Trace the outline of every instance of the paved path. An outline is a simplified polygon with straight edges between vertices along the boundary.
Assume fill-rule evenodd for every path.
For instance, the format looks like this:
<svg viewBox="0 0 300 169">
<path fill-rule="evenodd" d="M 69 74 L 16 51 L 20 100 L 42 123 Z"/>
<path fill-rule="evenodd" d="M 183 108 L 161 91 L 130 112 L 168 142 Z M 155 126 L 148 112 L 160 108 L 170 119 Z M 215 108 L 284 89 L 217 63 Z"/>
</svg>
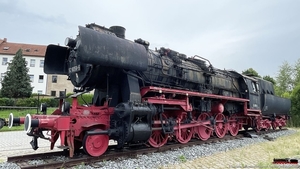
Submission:
<svg viewBox="0 0 300 169">
<path fill-rule="evenodd" d="M 32 139 L 32 137 L 28 136 L 25 131 L 13 131 L 9 132 L 0 132 L 0 162 L 6 161 L 7 160 L 7 156 L 13 156 L 25 154 L 29 154 L 45 152 L 50 151 L 50 142 L 47 140 L 42 139 L 38 139 L 38 143 L 39 149 L 35 151 L 31 147 L 30 142 Z M 59 149 L 55 147 L 54 150 L 61 150 Z M 45 135 L 46 137 L 46 133 L 44 133 Z"/>
<path fill-rule="evenodd" d="M 58 151 L 63 150 L 56 147 L 60 144 L 60 139 L 58 139 L 55 145 L 53 150 L 50 150 L 50 142 L 47 140 L 42 139 L 38 138 L 38 144 L 39 148 L 37 150 L 33 150 L 30 144 L 30 142 L 32 139 L 32 137 L 28 136 L 25 131 L 13 131 L 9 132 L 0 132 L 0 163 L 6 161 L 8 156 L 13 156 L 29 154 L 40 153 L 45 152 Z M 110 139 L 109 145 L 113 145 L 117 143 L 111 140 Z M 47 132 L 43 132 L 45 137 L 51 137 L 47 135 Z"/>
</svg>

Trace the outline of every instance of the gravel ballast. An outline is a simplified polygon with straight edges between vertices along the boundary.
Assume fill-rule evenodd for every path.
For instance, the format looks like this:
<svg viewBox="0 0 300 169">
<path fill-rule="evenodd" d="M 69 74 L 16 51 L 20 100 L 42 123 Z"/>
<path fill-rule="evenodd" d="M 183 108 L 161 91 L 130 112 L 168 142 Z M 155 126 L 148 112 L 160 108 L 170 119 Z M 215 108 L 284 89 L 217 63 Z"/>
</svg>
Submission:
<svg viewBox="0 0 300 169">
<path fill-rule="evenodd" d="M 159 153 L 155 153 L 144 155 L 140 155 L 135 158 L 128 159 L 124 159 L 120 158 L 114 161 L 105 161 L 97 163 L 92 166 L 77 166 L 74 168 L 83 168 L 92 169 L 97 168 L 108 169 L 115 168 L 113 169 L 134 168 L 144 169 L 149 168 L 156 168 L 170 164 L 178 164 L 182 162 L 195 159 L 200 157 L 212 155 L 212 154 L 223 151 L 224 152 L 237 148 L 252 144 L 265 142 L 270 140 L 266 139 L 266 135 L 262 135 L 255 138 L 246 138 L 230 140 L 224 142 L 208 144 L 199 145 L 190 147 L 186 147 L 181 149 L 163 152 Z M 273 138 L 275 139 L 279 137 L 292 134 L 296 132 L 295 130 L 284 130 L 268 134 L 268 138 Z M 18 169 L 19 168 L 16 164 L 4 162 L 5 163 L 0 163 L 0 168 L 14 168 Z"/>
</svg>

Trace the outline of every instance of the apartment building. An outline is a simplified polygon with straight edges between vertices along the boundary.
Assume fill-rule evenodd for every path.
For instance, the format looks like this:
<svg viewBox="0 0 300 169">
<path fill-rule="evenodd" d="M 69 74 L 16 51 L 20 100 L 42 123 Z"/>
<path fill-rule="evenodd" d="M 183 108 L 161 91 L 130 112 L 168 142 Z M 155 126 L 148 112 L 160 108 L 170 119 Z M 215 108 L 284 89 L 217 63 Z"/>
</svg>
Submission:
<svg viewBox="0 0 300 169">
<path fill-rule="evenodd" d="M 63 75 L 58 75 L 54 74 L 52 75 L 48 75 L 47 78 L 46 94 L 48 95 L 55 96 L 63 96 L 65 93 L 66 91 L 66 94 L 71 93 L 73 93 L 73 90 L 74 88 L 72 84 L 68 79 L 67 81 L 67 76 Z"/>
<path fill-rule="evenodd" d="M 11 62 L 16 53 L 21 48 L 23 52 L 23 58 L 25 58 L 29 71 L 28 73 L 30 77 L 31 83 L 32 88 L 33 86 L 33 93 L 44 94 L 54 96 L 60 96 L 66 89 L 68 94 L 73 91 L 73 86 L 70 81 L 68 81 L 66 76 L 56 75 L 49 75 L 45 74 L 43 70 L 44 64 L 44 59 L 47 46 L 41 45 L 28 44 L 18 43 L 14 43 L 8 42 L 6 38 L 0 40 L 0 62 L 1 60 L 0 72 L 1 74 L 0 81 L 1 82 L 7 70 L 8 63 Z M 0 87 L 2 87 L 0 82 Z"/>
</svg>

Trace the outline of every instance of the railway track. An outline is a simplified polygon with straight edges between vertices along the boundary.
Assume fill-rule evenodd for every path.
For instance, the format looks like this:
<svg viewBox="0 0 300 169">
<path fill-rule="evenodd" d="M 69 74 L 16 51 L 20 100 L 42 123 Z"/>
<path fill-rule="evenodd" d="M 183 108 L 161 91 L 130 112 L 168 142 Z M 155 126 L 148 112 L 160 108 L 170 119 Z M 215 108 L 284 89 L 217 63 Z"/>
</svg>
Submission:
<svg viewBox="0 0 300 169">
<path fill-rule="evenodd" d="M 115 160 L 118 158 L 134 158 L 139 155 L 165 151 L 178 149 L 191 146 L 204 144 L 208 144 L 227 141 L 228 140 L 239 139 L 245 137 L 246 131 L 240 131 L 240 133 L 235 137 L 228 135 L 221 139 L 216 137 L 213 137 L 206 141 L 203 141 L 194 139 L 189 142 L 185 144 L 173 143 L 169 143 L 164 146 L 159 148 L 155 148 L 149 147 L 145 145 L 141 147 L 130 147 L 130 149 L 127 147 L 121 150 L 117 150 L 115 145 L 109 146 L 109 147 L 106 153 L 99 157 L 92 157 L 84 154 L 82 150 L 76 153 L 73 158 L 68 158 L 68 152 L 64 151 L 59 151 L 44 153 L 27 155 L 15 156 L 8 157 L 7 162 L 11 162 L 15 163 L 22 169 L 30 169 L 34 168 L 39 169 L 52 168 L 50 169 L 57 168 L 66 168 L 78 165 L 86 164 L 96 167 L 102 167 L 95 164 L 98 162 L 110 160 Z M 260 131 L 258 134 L 253 131 L 246 132 L 257 135 L 261 135 L 279 131 L 281 130 L 271 130 L 267 131 Z M 282 129 L 283 130 L 287 129 Z"/>
</svg>

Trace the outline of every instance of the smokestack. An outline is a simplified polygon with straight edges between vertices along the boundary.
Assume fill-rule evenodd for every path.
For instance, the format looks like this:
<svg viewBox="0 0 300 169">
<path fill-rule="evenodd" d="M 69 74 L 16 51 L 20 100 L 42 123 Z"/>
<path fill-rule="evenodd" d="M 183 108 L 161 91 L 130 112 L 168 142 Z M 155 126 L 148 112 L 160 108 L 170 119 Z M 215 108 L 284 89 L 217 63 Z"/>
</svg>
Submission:
<svg viewBox="0 0 300 169">
<path fill-rule="evenodd" d="M 111 26 L 109 29 L 114 33 L 115 33 L 117 37 L 122 38 L 124 39 L 125 37 L 125 33 L 126 29 L 124 27 L 120 26 Z"/>
</svg>

